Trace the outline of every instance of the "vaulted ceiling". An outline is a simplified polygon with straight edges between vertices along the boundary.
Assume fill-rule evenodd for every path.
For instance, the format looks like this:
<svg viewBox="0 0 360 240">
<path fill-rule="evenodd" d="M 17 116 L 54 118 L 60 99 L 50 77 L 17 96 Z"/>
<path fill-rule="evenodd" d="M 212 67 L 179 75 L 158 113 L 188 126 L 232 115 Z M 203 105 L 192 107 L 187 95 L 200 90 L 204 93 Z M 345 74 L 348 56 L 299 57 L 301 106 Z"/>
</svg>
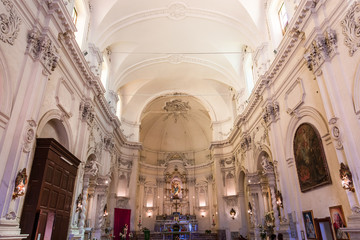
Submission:
<svg viewBox="0 0 360 240">
<path fill-rule="evenodd" d="M 228 122 L 234 119 L 232 101 L 232 95 L 237 92 L 244 92 L 245 84 L 242 67 L 242 51 L 246 45 L 253 49 L 265 41 L 264 6 L 264 0 L 228 0 L 224 1 L 214 0 L 171 1 L 165 0 L 135 0 L 131 1 L 117 0 L 92 0 L 91 40 L 104 52 L 106 48 L 111 51 L 111 67 L 109 88 L 117 92 L 121 99 L 121 118 L 125 121 L 141 125 L 141 141 L 147 142 L 144 136 L 149 137 L 149 133 L 160 135 L 169 132 L 165 128 L 182 126 L 182 132 L 191 132 L 196 135 L 203 134 L 201 142 L 205 139 L 209 142 L 213 140 L 211 125 L 215 123 Z M 187 112 L 188 120 L 179 119 L 178 123 L 174 126 L 174 119 L 168 118 L 164 120 L 167 113 L 164 109 L 165 103 L 178 100 L 184 103 L 188 102 L 192 108 Z M 149 142 L 152 148 L 163 149 L 165 140 L 162 144 Z M 177 148 L 173 145 L 167 146 L 168 150 Z M 193 148 L 201 147 L 200 143 Z"/>
</svg>

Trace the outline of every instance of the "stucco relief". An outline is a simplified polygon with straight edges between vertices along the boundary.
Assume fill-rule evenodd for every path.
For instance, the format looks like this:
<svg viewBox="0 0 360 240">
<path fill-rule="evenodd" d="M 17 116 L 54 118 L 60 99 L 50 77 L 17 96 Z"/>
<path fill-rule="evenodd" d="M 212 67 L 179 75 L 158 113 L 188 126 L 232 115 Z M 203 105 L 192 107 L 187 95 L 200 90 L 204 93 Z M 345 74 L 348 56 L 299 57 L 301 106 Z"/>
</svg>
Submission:
<svg viewBox="0 0 360 240">
<path fill-rule="evenodd" d="M 43 65 L 48 72 L 54 71 L 57 65 L 59 60 L 59 56 L 56 48 L 53 43 L 49 38 L 48 36 L 41 34 L 39 30 L 35 29 L 31 31 L 30 31 L 28 35 L 27 42 L 28 44 L 27 49 L 27 53 L 35 60 L 39 60 Z"/>
<path fill-rule="evenodd" d="M 6 10 L 9 14 L 10 15 L 8 15 L 4 13 L 0 14 L 0 38 L 3 42 L 8 43 L 11 45 L 13 45 L 16 38 L 20 29 L 21 20 L 18 16 L 14 8 L 14 7 L 13 3 L 9 0 L 1 0 Z"/>
<path fill-rule="evenodd" d="M 37 125 L 35 121 L 33 120 L 27 120 L 28 124 L 25 131 L 24 136 L 24 140 L 23 151 L 26 152 L 30 152 L 30 151 L 32 147 L 32 142 L 34 141 L 36 133 L 36 129 Z"/>
<path fill-rule="evenodd" d="M 308 68 L 312 72 L 321 74 L 321 69 L 319 72 L 319 70 L 324 62 L 331 58 L 335 55 L 337 46 L 337 36 L 335 31 L 333 30 L 329 30 L 324 33 L 320 35 L 315 38 L 306 52 L 304 56 L 307 62 Z"/>
<path fill-rule="evenodd" d="M 344 41 L 345 45 L 349 48 L 349 55 L 352 56 L 357 50 L 360 46 L 360 20 L 359 16 L 360 8 L 360 3 L 356 1 L 352 5 L 348 11 L 345 17 L 341 22 L 342 28 L 343 26 L 343 31 L 342 31 L 345 36 L 345 40 Z"/>
</svg>

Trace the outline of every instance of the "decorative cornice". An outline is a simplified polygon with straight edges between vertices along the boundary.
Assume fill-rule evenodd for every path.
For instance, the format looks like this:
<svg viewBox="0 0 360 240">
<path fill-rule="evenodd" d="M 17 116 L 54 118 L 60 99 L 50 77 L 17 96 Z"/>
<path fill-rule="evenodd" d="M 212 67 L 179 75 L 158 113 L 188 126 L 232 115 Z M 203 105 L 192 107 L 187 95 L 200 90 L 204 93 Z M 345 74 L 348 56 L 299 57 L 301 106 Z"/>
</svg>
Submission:
<svg viewBox="0 0 360 240">
<path fill-rule="evenodd" d="M 9 12 L 9 16 L 8 16 L 4 13 L 0 14 L 0 38 L 3 42 L 8 43 L 13 46 L 15 40 L 17 37 L 20 30 L 21 19 L 18 16 L 13 4 L 11 0 L 1 0 L 7 12 Z"/>
</svg>

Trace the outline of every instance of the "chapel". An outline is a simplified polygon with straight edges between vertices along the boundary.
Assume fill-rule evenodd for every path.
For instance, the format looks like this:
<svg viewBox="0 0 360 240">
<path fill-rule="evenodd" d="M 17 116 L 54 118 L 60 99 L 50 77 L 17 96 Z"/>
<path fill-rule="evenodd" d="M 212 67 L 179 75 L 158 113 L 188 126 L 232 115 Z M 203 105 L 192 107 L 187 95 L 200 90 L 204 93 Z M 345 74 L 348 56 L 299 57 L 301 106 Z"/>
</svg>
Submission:
<svg viewBox="0 0 360 240">
<path fill-rule="evenodd" d="M 117 240 L 128 239 L 179 240 L 225 240 L 256 239 L 329 240 L 360 239 L 360 0 L 352 0 L 37 0 L 0 0 L 0 240 Z"/>
</svg>

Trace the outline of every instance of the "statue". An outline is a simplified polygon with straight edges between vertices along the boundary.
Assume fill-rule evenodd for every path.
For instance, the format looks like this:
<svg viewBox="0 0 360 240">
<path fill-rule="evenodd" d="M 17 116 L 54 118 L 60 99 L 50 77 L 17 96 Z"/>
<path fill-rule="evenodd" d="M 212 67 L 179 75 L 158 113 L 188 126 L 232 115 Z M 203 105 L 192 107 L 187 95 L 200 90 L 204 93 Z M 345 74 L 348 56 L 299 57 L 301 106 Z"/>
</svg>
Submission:
<svg viewBox="0 0 360 240">
<path fill-rule="evenodd" d="M 171 189 L 172 187 L 173 198 L 179 198 L 181 193 L 181 189 L 180 182 L 178 181 L 173 181 L 172 184 Z"/>
<path fill-rule="evenodd" d="M 94 160 L 90 162 L 91 168 L 90 167 L 89 173 L 94 176 L 98 173 L 99 170 L 97 164 L 96 160 Z"/>
<path fill-rule="evenodd" d="M 265 155 L 262 155 L 261 160 L 262 158 L 261 165 L 262 167 L 264 172 L 269 172 L 274 170 L 273 164 L 271 163 Z"/>
</svg>

